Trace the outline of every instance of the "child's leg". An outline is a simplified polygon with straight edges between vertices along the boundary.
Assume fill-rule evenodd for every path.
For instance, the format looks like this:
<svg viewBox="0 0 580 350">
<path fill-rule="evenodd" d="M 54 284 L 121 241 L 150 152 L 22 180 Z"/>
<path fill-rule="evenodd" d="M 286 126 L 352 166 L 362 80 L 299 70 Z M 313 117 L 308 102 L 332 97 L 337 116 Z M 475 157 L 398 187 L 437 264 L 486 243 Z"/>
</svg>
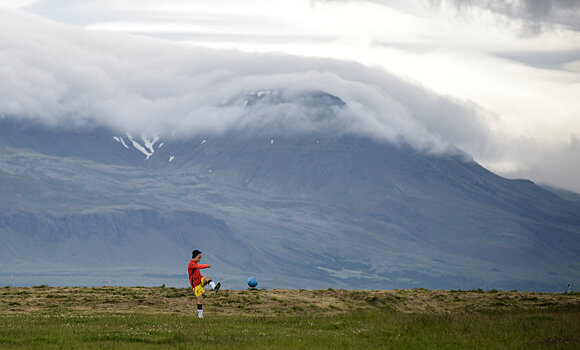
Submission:
<svg viewBox="0 0 580 350">
<path fill-rule="evenodd" d="M 204 282 L 203 287 L 209 285 L 212 290 L 214 290 L 216 288 L 216 284 L 212 281 L 211 277 L 207 276 L 204 277 Z"/>
<path fill-rule="evenodd" d="M 202 308 L 203 302 L 203 295 L 199 295 L 197 299 L 197 304 L 198 318 L 202 318 L 203 316 L 203 306 Z"/>
</svg>

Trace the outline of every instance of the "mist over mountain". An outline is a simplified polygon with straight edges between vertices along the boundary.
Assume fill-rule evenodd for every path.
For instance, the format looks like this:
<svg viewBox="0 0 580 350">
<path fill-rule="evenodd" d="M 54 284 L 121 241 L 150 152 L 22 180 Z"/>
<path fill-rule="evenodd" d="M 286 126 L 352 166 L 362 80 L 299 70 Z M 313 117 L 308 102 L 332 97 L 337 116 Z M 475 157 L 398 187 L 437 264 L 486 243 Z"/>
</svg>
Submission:
<svg viewBox="0 0 580 350">
<path fill-rule="evenodd" d="M 184 138 L 202 135 L 267 129 L 280 134 L 310 132 L 320 130 L 377 138 L 395 143 L 403 141 L 415 148 L 444 153 L 452 145 L 468 150 L 484 150 L 493 136 L 485 122 L 491 116 L 473 103 L 440 96 L 382 70 L 370 69 L 354 62 L 276 54 L 253 54 L 230 50 L 216 50 L 178 45 L 164 41 L 119 34 L 86 31 L 16 12 L 0 10 L 0 19 L 12 31 L 0 33 L 0 64 L 7 68 L 0 71 L 0 88 L 5 92 L 0 102 L 0 118 L 24 120 L 67 129 L 100 127 L 127 132 L 137 137 L 141 135 Z M 340 108 L 335 109 L 328 119 L 314 118 L 316 106 L 294 103 L 304 91 L 323 91 L 343 101 Z M 261 97 L 250 103 L 245 103 L 253 94 Z"/>
</svg>

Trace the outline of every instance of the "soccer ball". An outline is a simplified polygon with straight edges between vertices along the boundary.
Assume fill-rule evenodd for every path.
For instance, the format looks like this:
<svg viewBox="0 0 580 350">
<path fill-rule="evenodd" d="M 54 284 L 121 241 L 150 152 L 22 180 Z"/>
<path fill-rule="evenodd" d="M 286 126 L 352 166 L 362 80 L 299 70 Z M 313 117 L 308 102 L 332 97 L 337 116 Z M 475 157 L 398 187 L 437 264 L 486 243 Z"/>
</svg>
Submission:
<svg viewBox="0 0 580 350">
<path fill-rule="evenodd" d="M 257 286 L 258 285 L 258 281 L 257 281 L 256 277 L 252 277 L 254 276 L 250 277 L 249 276 L 247 283 L 249 287 L 253 288 Z"/>
</svg>

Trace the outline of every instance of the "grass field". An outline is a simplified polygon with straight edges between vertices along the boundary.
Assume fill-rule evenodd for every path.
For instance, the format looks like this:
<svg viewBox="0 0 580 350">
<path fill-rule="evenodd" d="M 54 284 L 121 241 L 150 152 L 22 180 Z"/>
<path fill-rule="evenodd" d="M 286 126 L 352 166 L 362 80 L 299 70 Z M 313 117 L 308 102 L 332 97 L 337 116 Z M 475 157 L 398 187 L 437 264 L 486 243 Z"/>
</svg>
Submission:
<svg viewBox="0 0 580 350">
<path fill-rule="evenodd" d="M 343 290 L 222 290 L 218 294 L 208 293 L 204 306 L 204 319 L 197 319 L 195 299 L 190 289 L 131 287 L 74 288 L 38 286 L 29 288 L 0 288 L 0 348 L 46 349 L 89 348 L 109 349 L 126 348 L 144 349 L 160 347 L 190 349 L 204 347 L 250 349 L 378 348 L 401 349 L 580 349 L 580 294 L 535 293 L 473 290 L 469 291 L 445 291 L 424 289 L 365 291 Z"/>
</svg>

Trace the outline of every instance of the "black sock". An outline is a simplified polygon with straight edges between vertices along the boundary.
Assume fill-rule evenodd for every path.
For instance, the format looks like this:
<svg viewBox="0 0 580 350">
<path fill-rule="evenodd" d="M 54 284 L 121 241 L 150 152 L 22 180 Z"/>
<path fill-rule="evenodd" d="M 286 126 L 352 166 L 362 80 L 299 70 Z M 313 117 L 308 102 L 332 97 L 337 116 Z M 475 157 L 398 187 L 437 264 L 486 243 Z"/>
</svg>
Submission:
<svg viewBox="0 0 580 350">
<path fill-rule="evenodd" d="M 197 304 L 197 308 L 198 310 L 202 310 L 202 304 Z"/>
</svg>

